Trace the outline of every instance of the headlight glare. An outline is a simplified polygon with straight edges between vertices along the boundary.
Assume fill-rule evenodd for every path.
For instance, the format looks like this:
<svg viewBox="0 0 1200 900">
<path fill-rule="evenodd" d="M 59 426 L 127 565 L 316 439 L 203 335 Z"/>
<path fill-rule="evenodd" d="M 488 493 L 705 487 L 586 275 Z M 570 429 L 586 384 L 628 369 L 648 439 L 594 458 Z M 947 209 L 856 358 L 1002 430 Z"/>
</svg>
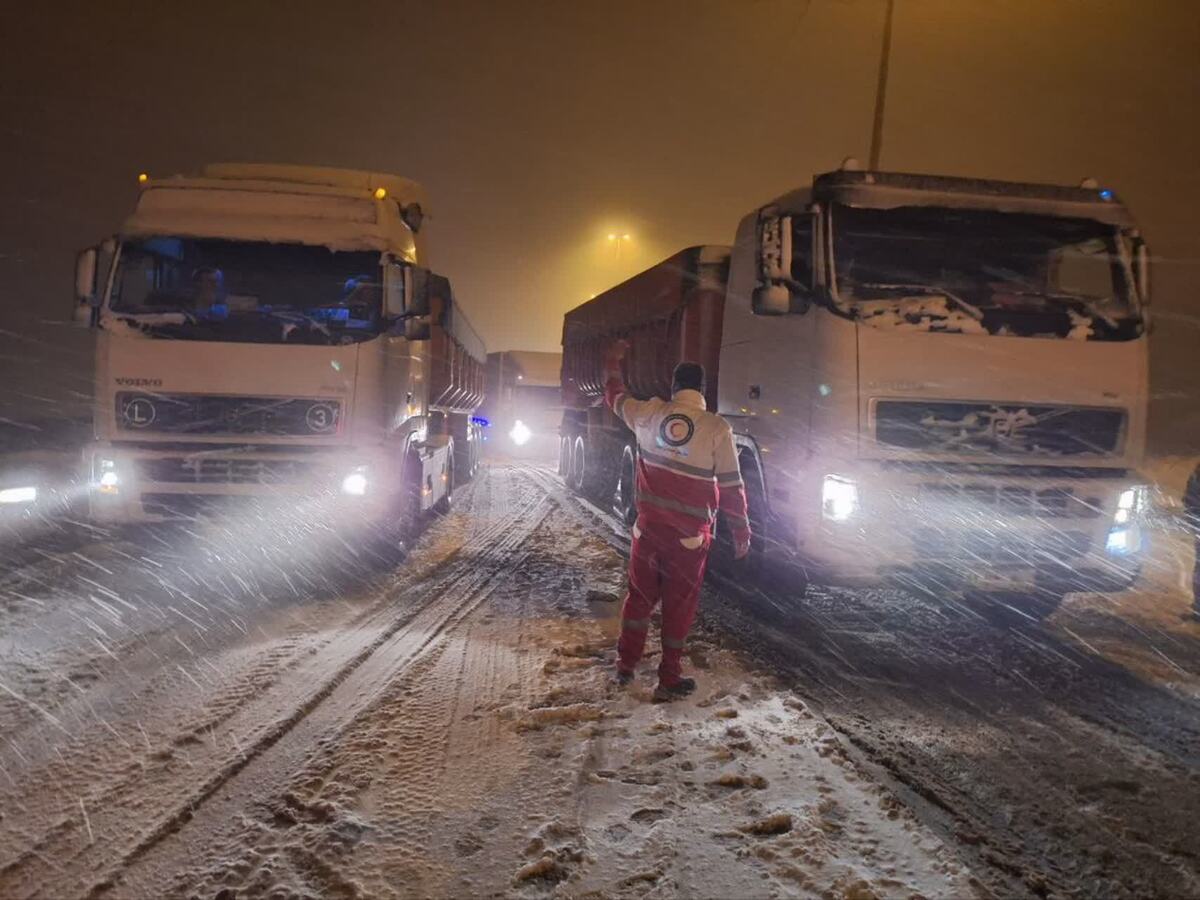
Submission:
<svg viewBox="0 0 1200 900">
<path fill-rule="evenodd" d="M 822 511 L 824 518 L 837 522 L 843 522 L 851 518 L 857 509 L 858 503 L 858 492 L 857 485 L 852 481 L 843 477 L 834 475 L 826 475 L 823 482 L 822 491 Z"/>
<path fill-rule="evenodd" d="M 360 468 L 355 470 L 344 477 L 341 484 L 341 488 L 344 493 L 351 496 L 363 496 L 366 492 L 368 485 L 368 480 L 365 470 Z"/>
<path fill-rule="evenodd" d="M 37 488 L 34 486 L 24 486 L 4 489 L 0 489 L 0 504 L 25 504 L 35 502 L 37 498 Z"/>
<path fill-rule="evenodd" d="M 509 435 L 513 442 L 518 446 L 524 446 L 532 437 L 532 432 L 521 420 L 517 420 L 510 431 Z"/>
</svg>

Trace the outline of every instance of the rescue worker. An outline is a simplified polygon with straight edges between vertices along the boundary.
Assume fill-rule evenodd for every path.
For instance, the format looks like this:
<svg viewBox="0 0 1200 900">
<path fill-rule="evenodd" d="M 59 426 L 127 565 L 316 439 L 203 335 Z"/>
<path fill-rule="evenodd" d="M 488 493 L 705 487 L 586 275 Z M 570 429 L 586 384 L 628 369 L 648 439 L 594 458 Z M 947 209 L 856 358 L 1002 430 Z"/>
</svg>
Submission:
<svg viewBox="0 0 1200 900">
<path fill-rule="evenodd" d="M 636 435 L 638 450 L 636 485 L 636 516 L 628 574 L 628 592 L 623 605 L 618 650 L 617 681 L 629 685 L 642 655 L 653 609 L 662 603 L 662 653 L 653 700 L 663 703 L 693 692 L 696 681 L 682 676 L 681 660 L 687 636 L 695 615 L 718 508 L 731 528 L 736 560 L 748 555 L 751 540 L 746 497 L 730 425 L 718 415 L 706 411 L 704 368 L 698 364 L 684 361 L 674 369 L 671 401 L 654 398 L 642 402 L 629 396 L 620 370 L 628 344 L 622 340 L 610 346 L 606 359 L 606 402 Z"/>
<path fill-rule="evenodd" d="M 1192 582 L 1193 606 L 1193 618 L 1200 619 L 1200 465 L 1193 472 L 1189 479 L 1183 500 L 1185 521 L 1192 534 L 1196 558 L 1194 564 Z"/>
</svg>

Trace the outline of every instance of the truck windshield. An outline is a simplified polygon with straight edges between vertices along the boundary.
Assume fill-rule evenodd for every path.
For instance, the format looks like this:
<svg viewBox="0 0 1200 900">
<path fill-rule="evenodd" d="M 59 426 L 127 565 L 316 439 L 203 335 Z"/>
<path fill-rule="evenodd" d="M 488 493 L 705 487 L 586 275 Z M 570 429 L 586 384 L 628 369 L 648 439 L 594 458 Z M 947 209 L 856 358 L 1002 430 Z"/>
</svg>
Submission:
<svg viewBox="0 0 1200 900">
<path fill-rule="evenodd" d="M 1115 228 L 1091 220 L 934 207 L 868 209 L 837 206 L 832 209 L 833 249 L 837 301 L 842 310 L 880 328 L 1102 340 L 1127 340 L 1142 332 L 1126 266 L 1119 252 L 1120 236 Z"/>
<path fill-rule="evenodd" d="M 109 302 L 109 313 L 154 337 L 200 340 L 270 343 L 352 343 L 379 334 L 381 319 L 381 259 L 377 252 L 334 252 L 319 246 L 168 237 L 123 242 Z"/>
</svg>

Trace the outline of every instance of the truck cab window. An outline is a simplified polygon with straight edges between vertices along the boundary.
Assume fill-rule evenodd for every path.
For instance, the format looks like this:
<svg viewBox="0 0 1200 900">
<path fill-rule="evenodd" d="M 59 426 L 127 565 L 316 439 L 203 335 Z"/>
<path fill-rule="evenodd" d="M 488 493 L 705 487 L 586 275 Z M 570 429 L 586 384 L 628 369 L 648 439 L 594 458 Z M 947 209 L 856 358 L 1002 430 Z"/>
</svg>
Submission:
<svg viewBox="0 0 1200 900">
<path fill-rule="evenodd" d="M 109 306 L 111 312 L 142 323 L 153 336 L 181 339 L 267 343 L 353 343 L 378 335 L 383 317 L 382 265 L 378 252 L 336 252 L 322 246 L 168 237 L 127 241 L 123 246 Z"/>
</svg>

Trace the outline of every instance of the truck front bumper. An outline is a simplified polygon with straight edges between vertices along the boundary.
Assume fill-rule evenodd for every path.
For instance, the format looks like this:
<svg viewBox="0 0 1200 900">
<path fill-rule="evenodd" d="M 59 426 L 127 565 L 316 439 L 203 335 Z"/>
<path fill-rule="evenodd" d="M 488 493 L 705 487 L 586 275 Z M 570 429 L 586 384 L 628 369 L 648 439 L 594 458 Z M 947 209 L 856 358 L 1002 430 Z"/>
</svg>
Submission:
<svg viewBox="0 0 1200 900">
<path fill-rule="evenodd" d="M 795 554 L 813 581 L 850 585 L 931 583 L 945 588 L 1018 589 L 1039 586 L 1062 591 L 1114 591 L 1128 586 L 1137 576 L 1145 550 L 1146 533 L 1140 521 L 1147 501 L 1147 490 L 1122 473 L 1073 477 L 1044 471 L 1032 476 L 1015 472 L 983 475 L 960 471 L 918 473 L 862 467 L 849 474 L 824 475 L 796 520 Z M 831 476 L 837 480 L 831 487 L 825 484 Z"/>
<path fill-rule="evenodd" d="M 258 516 L 293 516 L 298 524 L 336 517 L 367 519 L 386 512 L 395 495 L 396 467 L 378 452 L 364 453 L 348 449 L 299 449 L 287 446 L 242 448 L 217 445 L 179 447 L 96 442 L 85 448 L 83 463 L 91 518 L 98 523 L 149 523 L 250 514 Z"/>
</svg>

